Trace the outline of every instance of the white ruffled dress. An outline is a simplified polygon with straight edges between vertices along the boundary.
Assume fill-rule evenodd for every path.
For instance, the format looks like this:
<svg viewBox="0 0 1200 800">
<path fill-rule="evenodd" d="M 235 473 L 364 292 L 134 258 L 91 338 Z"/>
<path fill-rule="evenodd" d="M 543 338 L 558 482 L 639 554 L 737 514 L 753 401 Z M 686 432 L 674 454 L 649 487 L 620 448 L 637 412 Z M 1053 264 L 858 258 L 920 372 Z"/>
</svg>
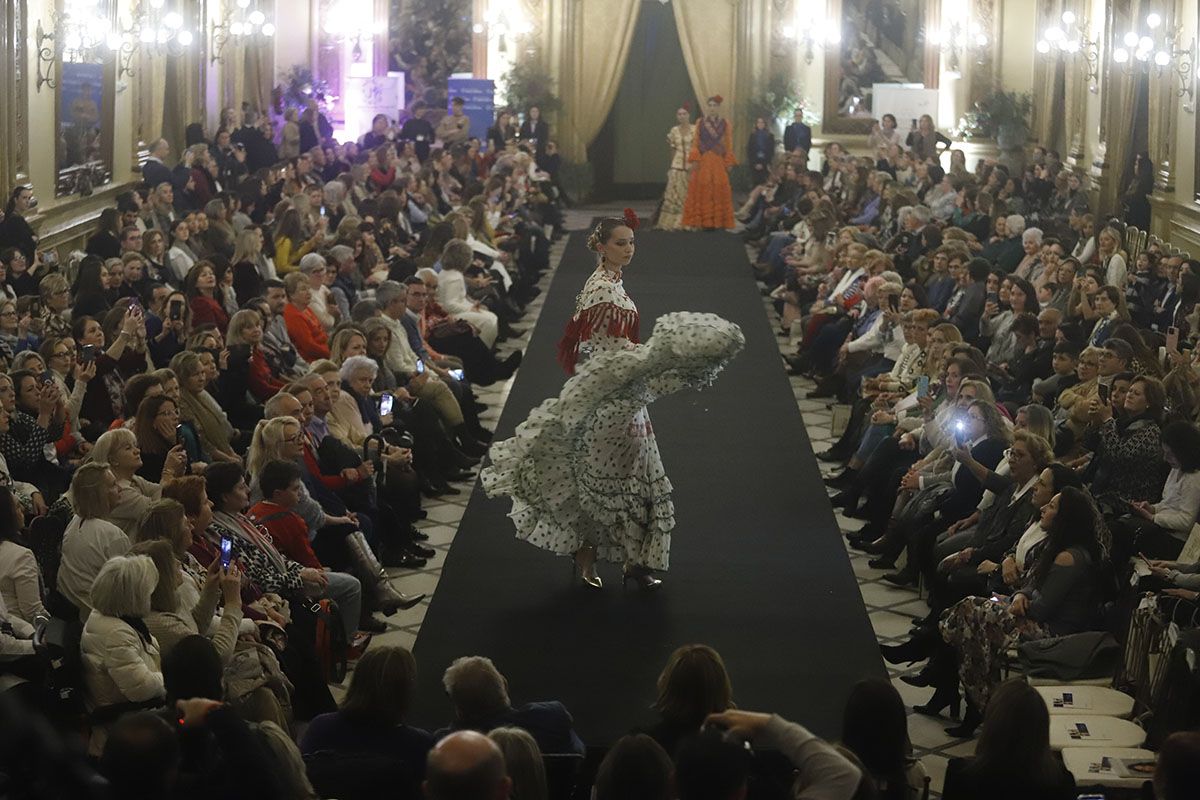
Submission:
<svg viewBox="0 0 1200 800">
<path fill-rule="evenodd" d="M 595 545 L 599 559 L 663 570 L 668 568 L 671 533 L 675 526 L 671 483 L 666 476 L 646 406 L 658 398 L 686 388 L 701 388 L 712 383 L 722 368 L 745 346 L 740 327 L 712 314 L 681 312 L 661 316 L 647 344 L 637 344 L 638 312 L 618 277 L 600 268 L 589 279 L 577 300 L 576 313 L 560 346 L 560 359 L 570 372 L 582 355 L 579 370 L 564 386 L 558 398 L 546 399 L 517 429 L 513 438 L 491 445 L 491 464 L 481 472 L 481 482 L 489 496 L 509 495 L 517 537 L 558 555 L 573 555 L 583 544 Z"/>
</svg>

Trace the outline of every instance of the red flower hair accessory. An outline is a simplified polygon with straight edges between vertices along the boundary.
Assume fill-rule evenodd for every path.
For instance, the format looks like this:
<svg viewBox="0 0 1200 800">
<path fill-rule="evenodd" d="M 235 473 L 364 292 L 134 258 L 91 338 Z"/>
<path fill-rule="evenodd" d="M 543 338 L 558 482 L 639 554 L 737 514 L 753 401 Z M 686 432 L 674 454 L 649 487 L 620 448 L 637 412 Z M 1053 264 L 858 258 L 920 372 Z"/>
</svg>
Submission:
<svg viewBox="0 0 1200 800">
<path fill-rule="evenodd" d="M 640 227 L 640 220 L 632 208 L 625 208 L 623 214 L 625 225 L 635 232 Z"/>
<path fill-rule="evenodd" d="M 723 97 L 718 94 L 709 98 L 709 101 L 714 102 L 718 104 L 723 104 Z"/>
</svg>

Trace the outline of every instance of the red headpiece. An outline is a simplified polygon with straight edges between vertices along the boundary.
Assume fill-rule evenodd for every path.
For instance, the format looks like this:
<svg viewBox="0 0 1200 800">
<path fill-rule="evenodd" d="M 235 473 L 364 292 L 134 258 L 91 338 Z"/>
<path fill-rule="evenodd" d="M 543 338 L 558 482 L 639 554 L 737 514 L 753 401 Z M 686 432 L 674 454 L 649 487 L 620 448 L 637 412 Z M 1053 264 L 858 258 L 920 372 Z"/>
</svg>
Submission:
<svg viewBox="0 0 1200 800">
<path fill-rule="evenodd" d="M 635 232 L 640 227 L 640 220 L 632 208 L 625 208 L 623 214 L 625 225 Z"/>
<path fill-rule="evenodd" d="M 690 100 L 685 100 L 681 107 L 690 113 L 692 108 L 692 104 Z"/>
<path fill-rule="evenodd" d="M 718 104 L 723 104 L 723 97 L 718 94 L 710 97 L 709 100 L 710 102 L 714 102 Z"/>
</svg>

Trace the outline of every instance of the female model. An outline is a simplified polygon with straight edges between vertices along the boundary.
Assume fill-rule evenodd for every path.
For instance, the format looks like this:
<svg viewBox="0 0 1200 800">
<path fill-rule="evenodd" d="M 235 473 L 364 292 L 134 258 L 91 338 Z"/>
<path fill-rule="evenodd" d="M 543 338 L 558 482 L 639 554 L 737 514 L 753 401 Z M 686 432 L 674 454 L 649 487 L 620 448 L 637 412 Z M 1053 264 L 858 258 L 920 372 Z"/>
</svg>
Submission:
<svg viewBox="0 0 1200 800">
<path fill-rule="evenodd" d="M 595 567 L 598 559 L 624 564 L 624 579 L 650 590 L 662 584 L 652 571 L 667 569 L 671 533 L 675 525 L 670 483 L 665 474 L 646 406 L 659 397 L 686 388 L 707 386 L 745 343 L 739 327 L 711 314 L 677 313 L 661 316 L 648 343 L 638 344 L 639 312 L 622 285 L 622 272 L 632 260 L 637 217 L 627 208 L 624 218 L 604 218 L 590 234 L 588 246 L 600 255 L 600 263 L 577 298 L 576 311 L 559 346 L 559 360 L 571 377 L 558 397 L 545 401 L 519 426 L 513 438 L 492 445 L 492 464 L 480 473 L 487 494 L 512 496 L 517 537 L 554 553 L 574 556 L 574 571 L 586 587 L 603 588 Z"/>
<path fill-rule="evenodd" d="M 655 228 L 662 230 L 681 230 L 683 211 L 687 195 L 689 177 L 688 156 L 691 150 L 695 129 L 690 118 L 690 113 L 687 107 L 680 107 L 676 113 L 677 124 L 668 132 L 667 139 L 673 153 L 665 192 L 662 200 L 658 222 Z"/>
<path fill-rule="evenodd" d="M 691 174 L 684 210 L 683 223 L 686 227 L 701 228 L 706 230 L 729 229 L 735 224 L 728 171 L 737 163 L 732 151 L 731 125 L 719 115 L 722 97 L 717 94 L 707 100 L 707 115 L 697 123 L 697 131 L 688 159 L 695 167 Z"/>
</svg>

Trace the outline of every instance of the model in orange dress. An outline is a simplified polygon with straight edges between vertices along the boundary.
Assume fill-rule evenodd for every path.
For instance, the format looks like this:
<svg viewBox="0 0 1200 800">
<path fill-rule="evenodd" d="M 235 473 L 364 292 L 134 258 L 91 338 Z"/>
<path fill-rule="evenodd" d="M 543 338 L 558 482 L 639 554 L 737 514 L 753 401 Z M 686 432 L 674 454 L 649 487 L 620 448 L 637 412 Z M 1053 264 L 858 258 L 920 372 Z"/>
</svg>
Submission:
<svg viewBox="0 0 1200 800">
<path fill-rule="evenodd" d="M 732 151 L 731 125 L 718 115 L 723 98 L 717 94 L 707 100 L 707 114 L 697 126 L 688 160 L 694 167 L 689 183 L 682 224 L 688 228 L 721 229 L 733 228 L 735 224 L 731 188 L 728 176 L 728 169 L 737 163 Z"/>
</svg>

